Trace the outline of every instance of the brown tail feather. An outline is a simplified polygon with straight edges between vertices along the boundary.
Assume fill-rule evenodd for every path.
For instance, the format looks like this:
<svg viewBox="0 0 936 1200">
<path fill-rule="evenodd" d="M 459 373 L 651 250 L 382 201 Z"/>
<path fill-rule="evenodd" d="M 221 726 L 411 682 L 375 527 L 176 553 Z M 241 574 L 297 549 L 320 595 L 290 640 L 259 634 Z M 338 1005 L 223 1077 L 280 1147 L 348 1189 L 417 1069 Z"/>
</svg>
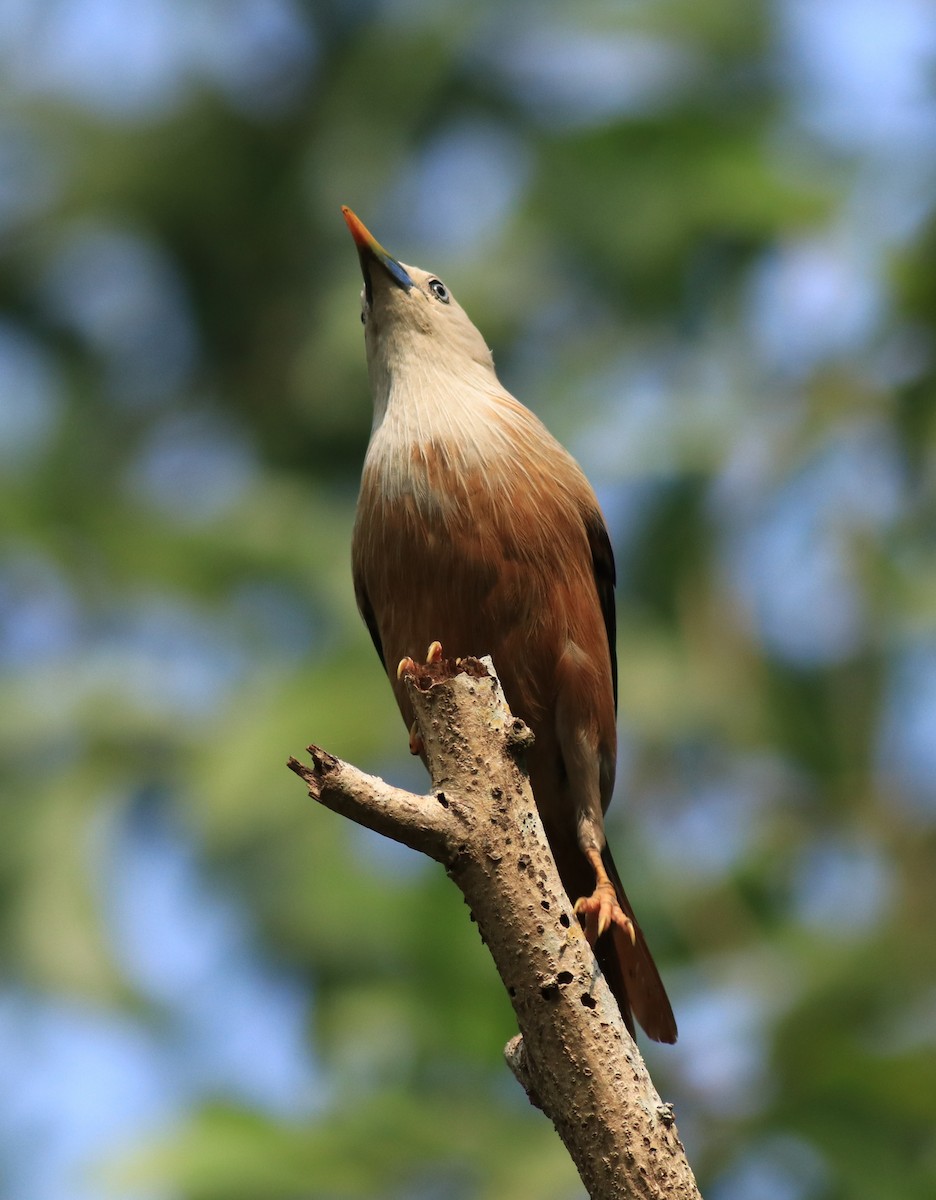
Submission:
<svg viewBox="0 0 936 1200">
<path fill-rule="evenodd" d="M 633 1032 L 631 1012 L 649 1037 L 659 1042 L 674 1043 L 677 1039 L 677 1026 L 667 994 L 649 949 L 623 888 L 610 852 L 606 846 L 602 853 L 603 864 L 615 886 L 620 905 L 633 922 L 636 935 L 636 944 L 632 944 L 626 933 L 616 925 L 599 941 L 596 952 L 599 963 L 618 1002 L 627 1027 Z"/>
</svg>

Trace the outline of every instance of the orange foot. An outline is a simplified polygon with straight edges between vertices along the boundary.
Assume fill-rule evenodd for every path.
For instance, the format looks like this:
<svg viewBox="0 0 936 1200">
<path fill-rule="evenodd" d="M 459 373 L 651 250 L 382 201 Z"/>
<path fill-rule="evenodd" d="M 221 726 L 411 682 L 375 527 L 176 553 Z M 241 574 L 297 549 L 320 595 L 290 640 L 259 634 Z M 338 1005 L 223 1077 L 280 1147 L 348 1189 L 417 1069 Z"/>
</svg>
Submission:
<svg viewBox="0 0 936 1200">
<path fill-rule="evenodd" d="M 423 754 L 424 744 L 416 722 L 414 722 L 409 733 L 409 745 L 410 751 L 414 756 Z M 444 655 L 440 641 L 433 641 L 428 648 L 426 658 L 426 664 L 431 665 L 441 661 Z M 404 675 L 413 673 L 418 670 L 418 665 L 411 657 L 407 656 L 400 660 L 397 669 L 397 678 L 402 679 Z"/>
<path fill-rule="evenodd" d="M 425 663 L 431 665 L 440 662 L 444 655 L 440 641 L 433 641 L 428 648 Z M 407 656 L 400 660 L 397 669 L 397 678 L 401 679 L 406 674 L 412 673 L 418 670 L 418 665 L 412 657 Z"/>
<path fill-rule="evenodd" d="M 632 921 L 619 904 L 615 887 L 604 868 L 600 854 L 596 849 L 589 849 L 586 854 L 596 873 L 596 885 L 592 895 L 580 898 L 575 902 L 574 911 L 577 915 L 584 917 L 586 938 L 592 946 L 613 925 L 623 930 L 632 944 L 636 945 L 636 932 Z"/>
</svg>

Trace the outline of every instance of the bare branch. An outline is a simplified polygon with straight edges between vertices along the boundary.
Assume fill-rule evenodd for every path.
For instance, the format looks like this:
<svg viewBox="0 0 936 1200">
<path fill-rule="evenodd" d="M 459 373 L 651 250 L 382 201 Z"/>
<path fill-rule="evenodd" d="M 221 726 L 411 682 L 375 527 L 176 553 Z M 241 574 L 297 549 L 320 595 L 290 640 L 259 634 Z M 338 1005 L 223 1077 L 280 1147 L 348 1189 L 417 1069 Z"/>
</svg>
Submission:
<svg viewBox="0 0 936 1200">
<path fill-rule="evenodd" d="M 671 1106 L 662 1104 L 562 888 L 520 759 L 533 736 L 510 712 L 489 658 L 421 667 L 407 681 L 432 778 L 432 793 L 421 798 L 392 787 L 313 747 L 312 769 L 290 759 L 290 767 L 306 780 L 311 795 L 334 810 L 442 861 L 467 900 L 513 1004 L 521 1034 L 506 1047 L 507 1061 L 533 1102 L 550 1117 L 570 1153 L 592 1200 L 691 1200 L 700 1196 L 676 1130 Z"/>
<path fill-rule="evenodd" d="M 452 822 L 444 799 L 435 795 L 417 796 L 368 774 L 313 745 L 307 748 L 312 758 L 312 767 L 308 767 L 291 756 L 286 764 L 307 783 L 310 796 L 335 812 L 440 861 L 445 861 L 447 847 L 452 839 Z"/>
</svg>

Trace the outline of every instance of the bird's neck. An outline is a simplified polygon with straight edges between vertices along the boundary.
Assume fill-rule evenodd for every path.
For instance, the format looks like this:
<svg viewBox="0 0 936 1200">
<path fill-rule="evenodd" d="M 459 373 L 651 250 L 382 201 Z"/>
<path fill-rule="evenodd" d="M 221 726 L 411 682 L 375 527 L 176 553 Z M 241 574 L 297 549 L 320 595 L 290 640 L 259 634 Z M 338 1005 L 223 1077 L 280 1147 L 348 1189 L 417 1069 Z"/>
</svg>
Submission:
<svg viewBox="0 0 936 1200">
<path fill-rule="evenodd" d="M 436 441 L 454 445 L 466 442 L 480 451 L 491 436 L 491 415 L 503 390 L 492 367 L 464 356 L 453 361 L 440 354 L 429 355 L 404 352 L 392 357 L 376 357 L 370 361 L 370 376 L 374 408 L 374 415 L 371 440 L 397 452 L 415 444 Z"/>
<path fill-rule="evenodd" d="M 401 358 L 388 367 L 372 363 L 371 376 L 374 404 L 374 422 L 364 470 L 387 498 L 407 496 L 415 498 L 421 507 L 441 503 L 440 491 L 459 491 L 482 468 L 493 484 L 492 473 L 508 473 L 518 458 L 519 446 L 529 432 L 527 426 L 536 419 L 503 389 L 491 367 L 466 358 L 455 365 L 426 356 L 415 359 Z"/>
</svg>

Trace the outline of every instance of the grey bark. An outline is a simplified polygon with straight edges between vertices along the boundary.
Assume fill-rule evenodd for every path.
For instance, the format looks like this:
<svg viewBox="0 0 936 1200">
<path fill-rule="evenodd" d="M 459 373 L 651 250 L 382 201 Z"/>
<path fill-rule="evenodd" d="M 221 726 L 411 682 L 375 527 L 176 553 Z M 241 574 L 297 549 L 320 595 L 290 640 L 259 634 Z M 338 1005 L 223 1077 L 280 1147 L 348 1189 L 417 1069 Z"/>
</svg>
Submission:
<svg viewBox="0 0 936 1200">
<path fill-rule="evenodd" d="M 291 758 L 288 765 L 307 782 L 311 796 L 329 808 L 440 861 L 465 896 L 511 1000 L 521 1033 L 505 1049 L 508 1063 L 530 1098 L 552 1121 L 569 1152 L 592 1200 L 688 1200 L 700 1196 L 676 1129 L 671 1106 L 663 1104 L 603 978 L 559 880 L 521 759 L 533 736 L 510 712 L 489 658 L 423 666 L 406 678 L 431 774 L 432 792 L 419 797 L 387 784 L 313 746 L 311 768 Z"/>
</svg>

